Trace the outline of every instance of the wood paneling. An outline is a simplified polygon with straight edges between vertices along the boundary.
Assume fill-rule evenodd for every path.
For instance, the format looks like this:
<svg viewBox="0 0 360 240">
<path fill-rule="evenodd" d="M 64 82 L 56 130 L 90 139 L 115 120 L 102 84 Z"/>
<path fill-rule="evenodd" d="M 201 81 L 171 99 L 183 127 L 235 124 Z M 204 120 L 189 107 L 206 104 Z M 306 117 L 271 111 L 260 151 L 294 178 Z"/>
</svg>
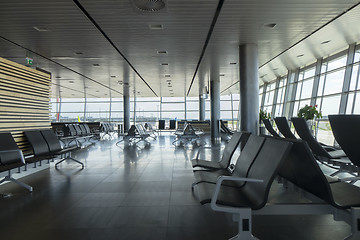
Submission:
<svg viewBox="0 0 360 240">
<path fill-rule="evenodd" d="M 50 117 L 50 89 L 51 77 L 50 75 L 10 61 L 0 57 L 0 132 L 11 132 L 19 147 L 26 153 L 30 152 L 30 148 L 22 131 L 34 129 L 46 129 L 51 128 Z"/>
</svg>

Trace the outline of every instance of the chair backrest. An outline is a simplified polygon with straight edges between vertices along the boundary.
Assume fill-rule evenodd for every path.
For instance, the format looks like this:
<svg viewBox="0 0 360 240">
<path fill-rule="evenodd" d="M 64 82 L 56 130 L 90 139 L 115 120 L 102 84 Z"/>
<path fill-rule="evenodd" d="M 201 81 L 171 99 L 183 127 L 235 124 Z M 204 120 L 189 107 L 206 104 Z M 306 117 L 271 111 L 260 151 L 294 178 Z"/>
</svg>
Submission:
<svg viewBox="0 0 360 240">
<path fill-rule="evenodd" d="M 293 142 L 293 145 L 287 158 L 279 171 L 279 175 L 306 191 L 333 205 L 335 205 L 331 190 L 327 180 L 311 152 L 307 142 L 300 140 L 288 140 Z"/>
<path fill-rule="evenodd" d="M 127 136 L 135 136 L 136 134 L 137 129 L 136 129 L 135 125 L 131 125 L 131 126 L 127 133 Z"/>
<path fill-rule="evenodd" d="M 265 137 L 253 135 L 250 135 L 247 141 L 236 162 L 235 167 L 233 174 L 239 177 L 247 177 L 249 171 L 251 166 L 256 158 L 258 154 L 266 139 Z M 242 185 L 244 184 L 239 183 Z"/>
<path fill-rule="evenodd" d="M 84 125 L 82 124 L 80 124 L 78 125 L 81 131 L 81 135 L 84 136 L 88 135 L 87 134 L 87 132 Z"/>
<path fill-rule="evenodd" d="M 142 124 L 136 124 L 136 127 L 135 125 L 137 132 L 141 135 L 145 135 L 146 134 L 145 129 L 144 129 Z"/>
<path fill-rule="evenodd" d="M 86 131 L 87 136 L 88 135 L 91 135 L 91 130 L 88 125 L 89 124 L 84 123 L 83 125 Z"/>
<path fill-rule="evenodd" d="M 360 129 L 360 115 L 328 115 L 329 119 L 335 139 L 350 160 L 354 165 L 360 166 L 360 151 L 359 147 Z"/>
<path fill-rule="evenodd" d="M 169 129 L 176 129 L 176 120 L 170 120 L 169 125 Z"/>
<path fill-rule="evenodd" d="M 219 165 L 223 168 L 227 168 L 230 165 L 231 159 L 235 151 L 239 145 L 243 137 L 246 141 L 250 134 L 246 132 L 234 132 L 234 133 L 229 141 L 226 145 L 220 162 L 219 161 Z"/>
<path fill-rule="evenodd" d="M 264 119 L 262 120 L 265 126 L 265 127 L 269 133 L 273 136 L 277 137 L 281 137 L 280 136 L 274 129 L 269 119 Z"/>
<path fill-rule="evenodd" d="M 77 136 L 77 132 L 74 126 L 74 124 L 67 124 L 68 131 L 70 136 Z"/>
<path fill-rule="evenodd" d="M 48 146 L 50 150 L 50 152 L 57 152 L 61 150 L 62 150 L 61 144 L 60 143 L 56 135 L 52 130 L 48 129 L 49 130 L 42 130 L 40 131 Z"/>
<path fill-rule="evenodd" d="M 268 198 L 268 194 L 272 183 L 280 168 L 282 164 L 286 158 L 291 148 L 292 143 L 288 141 L 268 137 L 265 141 L 263 145 L 251 166 L 247 176 L 248 178 L 261 179 L 263 180 L 263 183 L 246 182 L 244 186 L 239 190 L 244 194 L 251 204 L 251 209 L 259 209 L 263 207 L 266 203 Z"/>
<path fill-rule="evenodd" d="M 165 129 L 165 120 L 158 120 L 158 125 L 159 123 L 158 129 L 163 130 Z"/>
<path fill-rule="evenodd" d="M 293 133 L 291 132 L 287 119 L 284 117 L 276 117 L 275 120 L 277 127 L 281 133 L 285 138 L 293 139 L 297 139 Z"/>
<path fill-rule="evenodd" d="M 79 125 L 77 124 L 72 124 L 76 132 L 76 136 L 82 136 L 82 131 Z"/>
<path fill-rule="evenodd" d="M 313 136 L 310 131 L 307 124 L 305 119 L 301 117 L 302 118 L 296 117 L 294 117 L 291 119 L 296 130 L 301 139 L 307 142 L 314 155 L 327 158 L 329 159 L 332 158 L 328 153 Z"/>
<path fill-rule="evenodd" d="M 40 131 L 41 130 L 30 130 L 28 131 L 24 131 L 24 134 L 28 140 L 33 150 L 33 152 L 35 156 L 48 155 L 50 152 L 49 148 L 47 144 Z"/>
<path fill-rule="evenodd" d="M 15 141 L 11 133 L 7 132 L 8 133 L 0 133 L 0 160 L 0 164 L 3 165 L 9 164 L 21 161 L 24 165 L 26 163 L 25 162 L 22 156 L 21 157 L 22 154 Z M 9 152 L 1 152 L 2 151 L 7 151 L 10 150 Z"/>
<path fill-rule="evenodd" d="M 232 134 L 232 131 L 224 124 L 223 120 L 220 120 L 220 127 L 221 131 L 222 131 L 227 134 Z"/>
</svg>

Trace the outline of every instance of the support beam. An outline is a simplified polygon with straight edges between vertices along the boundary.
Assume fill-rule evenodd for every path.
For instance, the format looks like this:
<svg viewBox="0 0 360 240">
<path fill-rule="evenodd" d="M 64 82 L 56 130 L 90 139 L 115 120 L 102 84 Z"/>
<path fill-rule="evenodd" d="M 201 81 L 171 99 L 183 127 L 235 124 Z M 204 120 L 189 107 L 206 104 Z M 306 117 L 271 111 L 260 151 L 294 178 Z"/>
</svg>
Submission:
<svg viewBox="0 0 360 240">
<path fill-rule="evenodd" d="M 253 134 L 258 134 L 259 124 L 259 97 L 258 74 L 258 50 L 256 44 L 245 44 L 239 46 L 240 74 L 240 114 L 241 112 L 240 119 L 240 131 L 247 131 Z"/>
</svg>

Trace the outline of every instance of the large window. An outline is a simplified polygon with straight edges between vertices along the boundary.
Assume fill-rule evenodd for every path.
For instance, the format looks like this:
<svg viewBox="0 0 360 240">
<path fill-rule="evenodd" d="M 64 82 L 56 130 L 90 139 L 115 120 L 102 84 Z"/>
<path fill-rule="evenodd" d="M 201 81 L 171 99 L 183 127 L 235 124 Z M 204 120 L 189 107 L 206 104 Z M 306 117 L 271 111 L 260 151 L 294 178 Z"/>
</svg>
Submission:
<svg viewBox="0 0 360 240">
<path fill-rule="evenodd" d="M 314 81 L 315 73 L 315 64 L 314 64 L 302 70 L 300 70 L 298 80 L 296 84 L 296 90 L 294 106 L 293 112 L 293 116 L 297 116 L 298 110 L 306 105 L 310 105 L 312 94 Z"/>
</svg>

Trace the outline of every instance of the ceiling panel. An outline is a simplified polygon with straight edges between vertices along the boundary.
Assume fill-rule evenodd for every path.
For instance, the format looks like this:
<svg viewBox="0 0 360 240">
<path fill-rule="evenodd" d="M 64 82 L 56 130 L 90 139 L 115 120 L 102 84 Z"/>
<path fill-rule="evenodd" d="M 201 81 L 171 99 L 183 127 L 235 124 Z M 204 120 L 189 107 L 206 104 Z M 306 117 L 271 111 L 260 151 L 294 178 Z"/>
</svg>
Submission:
<svg viewBox="0 0 360 240">
<path fill-rule="evenodd" d="M 212 67 L 219 68 L 221 88 L 224 94 L 239 92 L 238 46 L 245 43 L 257 43 L 259 51 L 259 75 L 263 81 L 271 81 L 291 70 L 313 62 L 318 58 L 323 57 L 346 48 L 348 44 L 360 41 L 360 32 L 357 26 L 360 16 L 359 6 L 347 11 L 359 2 L 352 0 L 343 1 L 333 0 L 278 0 L 274 1 L 256 0 L 226 0 L 223 6 L 189 96 L 199 96 L 199 85 L 202 91 L 208 86 L 209 74 Z M 53 83 L 53 97 L 113 97 L 122 98 L 124 84 L 129 84 L 131 96 L 144 97 L 154 97 L 154 94 L 73 2 L 69 0 L 1 0 L 0 5 L 1 34 L 0 45 L 1 56 L 25 65 L 25 56 L 34 58 L 34 65 L 52 73 Z M 195 72 L 203 46 L 218 4 L 218 0 L 166 0 L 166 10 L 154 13 L 147 13 L 136 11 L 129 0 L 80 0 L 81 4 L 116 46 L 124 55 L 158 96 L 185 96 Z M 152 25 L 162 25 L 163 30 L 152 30 L 148 27 Z M 276 27 L 270 28 L 264 25 L 276 23 Z M 320 44 L 328 40 L 332 40 L 327 44 Z M 157 51 L 168 51 L 158 55 Z M 332 20 L 344 12 L 343 16 Z M 318 29 L 325 25 L 322 29 L 314 33 Z"/>
</svg>

